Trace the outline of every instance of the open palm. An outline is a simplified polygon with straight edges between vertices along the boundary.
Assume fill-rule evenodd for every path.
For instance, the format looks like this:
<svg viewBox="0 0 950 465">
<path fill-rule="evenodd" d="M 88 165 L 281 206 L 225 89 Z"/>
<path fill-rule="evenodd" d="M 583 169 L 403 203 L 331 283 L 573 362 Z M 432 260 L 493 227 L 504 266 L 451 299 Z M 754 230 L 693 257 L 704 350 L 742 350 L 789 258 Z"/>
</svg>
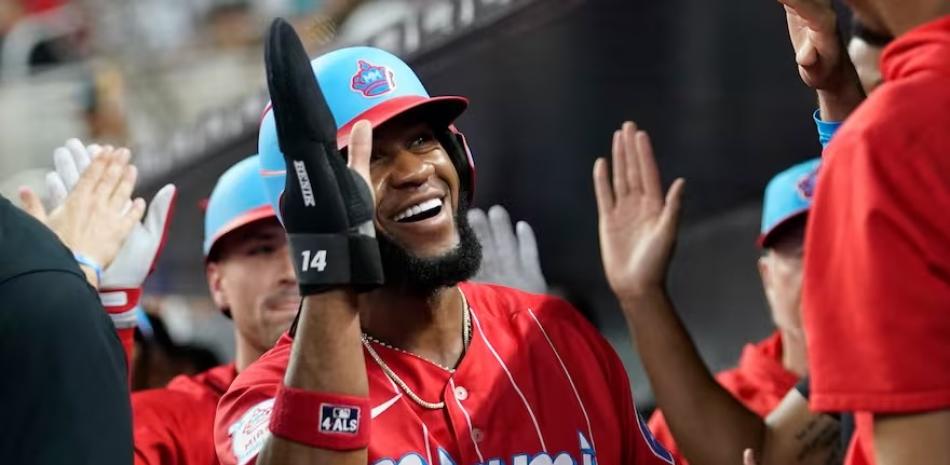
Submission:
<svg viewBox="0 0 950 465">
<path fill-rule="evenodd" d="M 645 131 L 639 131 L 633 122 L 625 122 L 621 130 L 615 132 L 612 148 L 613 175 L 609 177 L 606 159 L 597 159 L 593 175 L 599 215 L 599 231 L 603 264 L 609 284 L 618 297 L 638 294 L 663 285 L 676 236 L 678 215 L 684 182 L 678 178 L 664 197 L 650 141 Z"/>
</svg>

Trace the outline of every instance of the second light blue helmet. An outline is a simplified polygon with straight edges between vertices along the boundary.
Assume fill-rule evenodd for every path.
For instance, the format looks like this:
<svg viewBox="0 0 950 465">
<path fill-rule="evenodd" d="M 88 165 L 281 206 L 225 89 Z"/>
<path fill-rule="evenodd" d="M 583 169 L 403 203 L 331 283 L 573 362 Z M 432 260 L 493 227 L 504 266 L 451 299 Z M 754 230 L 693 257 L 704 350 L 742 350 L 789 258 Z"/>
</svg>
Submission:
<svg viewBox="0 0 950 465">
<path fill-rule="evenodd" d="M 246 158 L 232 166 L 222 174 L 215 185 L 208 201 L 205 216 L 203 251 L 206 259 L 211 255 L 215 245 L 221 237 L 243 226 L 259 220 L 276 217 L 259 172 L 260 163 L 259 156 L 255 155 Z"/>
<path fill-rule="evenodd" d="M 452 159 L 466 192 L 470 196 L 474 188 L 474 162 L 463 136 L 451 125 L 467 106 L 467 99 L 456 96 L 431 97 L 413 70 L 399 58 L 383 50 L 370 47 L 349 47 L 330 52 L 311 61 L 312 69 L 337 126 L 337 144 L 341 150 L 346 147 L 352 127 L 359 120 L 368 120 L 374 128 L 410 110 L 423 109 L 429 121 L 446 129 L 439 139 Z M 263 114 L 259 135 L 260 171 L 273 209 L 279 213 L 279 201 L 284 189 L 285 177 L 285 163 L 279 145 L 274 116 L 269 103 Z"/>
</svg>

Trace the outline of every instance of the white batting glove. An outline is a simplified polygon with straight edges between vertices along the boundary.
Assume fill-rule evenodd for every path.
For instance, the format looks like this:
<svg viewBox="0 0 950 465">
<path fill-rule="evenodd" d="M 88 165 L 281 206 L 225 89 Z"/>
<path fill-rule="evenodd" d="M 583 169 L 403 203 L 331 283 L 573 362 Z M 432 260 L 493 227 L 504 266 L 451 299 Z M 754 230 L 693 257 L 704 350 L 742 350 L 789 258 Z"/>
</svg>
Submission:
<svg viewBox="0 0 950 465">
<path fill-rule="evenodd" d="M 533 230 L 525 221 L 519 221 L 514 229 L 509 214 L 503 207 L 497 205 L 490 208 L 487 215 L 482 210 L 474 208 L 468 211 L 468 220 L 482 246 L 483 254 L 481 267 L 473 279 L 476 281 L 499 284 L 535 293 L 547 293 L 548 287 L 540 266 L 537 244 Z"/>
<path fill-rule="evenodd" d="M 158 191 L 151 202 L 143 222 L 136 225 L 111 263 L 107 264 L 100 281 L 99 292 L 102 303 L 110 315 L 117 329 L 131 328 L 136 325 L 135 309 L 141 296 L 142 285 L 152 270 L 164 244 L 177 190 L 174 185 L 168 184 Z M 69 191 L 74 188 L 79 176 L 99 150 L 97 145 L 84 146 L 78 139 L 69 139 L 65 145 L 54 150 L 54 164 L 57 170 L 47 174 L 47 184 L 54 209 L 62 203 Z"/>
</svg>

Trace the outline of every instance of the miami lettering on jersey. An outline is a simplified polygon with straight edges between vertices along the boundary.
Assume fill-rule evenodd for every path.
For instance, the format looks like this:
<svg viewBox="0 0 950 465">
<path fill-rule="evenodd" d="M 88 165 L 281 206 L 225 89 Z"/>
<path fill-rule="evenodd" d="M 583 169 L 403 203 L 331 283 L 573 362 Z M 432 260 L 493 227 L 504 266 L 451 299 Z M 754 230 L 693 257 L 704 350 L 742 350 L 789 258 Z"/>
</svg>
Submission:
<svg viewBox="0 0 950 465">
<path fill-rule="evenodd" d="M 596 453 L 583 433 L 578 432 L 580 457 L 574 457 L 565 451 L 553 455 L 543 452 L 531 454 L 527 453 L 516 454 L 507 462 L 501 458 L 493 458 L 475 465 L 597 465 Z M 397 459 L 391 458 L 384 458 L 374 461 L 372 465 L 457 465 L 457 461 L 452 458 L 444 449 L 438 448 L 438 462 L 429 463 L 419 452 L 409 452 Z"/>
</svg>

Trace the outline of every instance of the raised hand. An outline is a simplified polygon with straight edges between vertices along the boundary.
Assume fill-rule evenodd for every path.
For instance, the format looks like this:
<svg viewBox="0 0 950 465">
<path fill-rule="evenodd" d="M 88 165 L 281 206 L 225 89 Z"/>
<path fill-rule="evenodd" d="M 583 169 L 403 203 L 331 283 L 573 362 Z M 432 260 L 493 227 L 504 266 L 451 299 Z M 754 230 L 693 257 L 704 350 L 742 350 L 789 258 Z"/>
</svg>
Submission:
<svg viewBox="0 0 950 465">
<path fill-rule="evenodd" d="M 26 211 L 44 223 L 59 236 L 63 243 L 75 253 L 88 257 L 104 268 L 112 262 L 126 238 L 141 218 L 145 210 L 144 199 L 129 200 L 137 178 L 137 169 L 129 164 L 130 154 L 127 149 L 114 150 L 110 148 L 91 161 L 86 169 L 77 177 L 72 189 L 65 197 L 63 203 L 47 214 L 36 194 L 28 190 L 21 190 L 21 200 Z"/>
<path fill-rule="evenodd" d="M 664 284 L 676 236 L 679 209 L 684 185 L 683 179 L 676 179 L 664 198 L 651 143 L 646 132 L 638 130 L 633 122 L 625 122 L 621 129 L 614 133 L 612 148 L 612 178 L 608 173 L 607 160 L 599 159 L 595 162 L 593 174 L 599 217 L 599 230 L 602 258 L 608 282 L 619 299 L 641 295 L 661 288 Z"/>
<path fill-rule="evenodd" d="M 540 266 L 537 244 L 533 230 L 527 222 L 519 221 L 514 229 L 509 214 L 502 206 L 497 205 L 490 208 L 487 215 L 482 209 L 473 208 L 467 212 L 468 220 L 482 246 L 483 255 L 481 267 L 473 280 L 499 284 L 535 293 L 546 293 L 548 287 Z"/>
<path fill-rule="evenodd" d="M 136 223 L 113 261 L 103 272 L 100 288 L 107 291 L 118 290 L 136 290 L 140 288 L 153 268 L 163 246 L 174 207 L 176 188 L 170 184 L 160 189 L 149 204 L 148 213 L 144 220 Z M 86 146 L 76 138 L 67 140 L 65 145 L 54 151 L 54 164 L 57 171 L 47 174 L 47 183 L 54 208 L 60 206 L 67 194 L 73 190 L 79 177 L 101 150 L 112 150 L 111 146 L 101 147 L 95 144 Z M 135 305 L 137 299 L 127 298 L 124 305 Z"/>
<path fill-rule="evenodd" d="M 304 48 L 292 27 L 278 18 L 270 27 L 265 48 L 267 78 L 280 149 L 284 156 L 287 176 L 281 203 L 281 217 L 289 237 L 299 284 L 303 295 L 319 293 L 340 286 L 365 290 L 383 283 L 382 267 L 372 219 L 375 206 L 369 180 L 369 161 L 372 141 L 371 128 L 368 122 L 357 123 L 351 136 L 350 165 L 345 162 L 337 147 L 336 124 L 313 72 Z"/>
<path fill-rule="evenodd" d="M 836 15 L 830 0 L 778 0 L 785 8 L 789 34 L 802 80 L 810 87 L 816 89 L 831 90 L 841 86 L 843 82 L 842 65 L 848 62 L 841 40 L 837 32 Z"/>
</svg>

